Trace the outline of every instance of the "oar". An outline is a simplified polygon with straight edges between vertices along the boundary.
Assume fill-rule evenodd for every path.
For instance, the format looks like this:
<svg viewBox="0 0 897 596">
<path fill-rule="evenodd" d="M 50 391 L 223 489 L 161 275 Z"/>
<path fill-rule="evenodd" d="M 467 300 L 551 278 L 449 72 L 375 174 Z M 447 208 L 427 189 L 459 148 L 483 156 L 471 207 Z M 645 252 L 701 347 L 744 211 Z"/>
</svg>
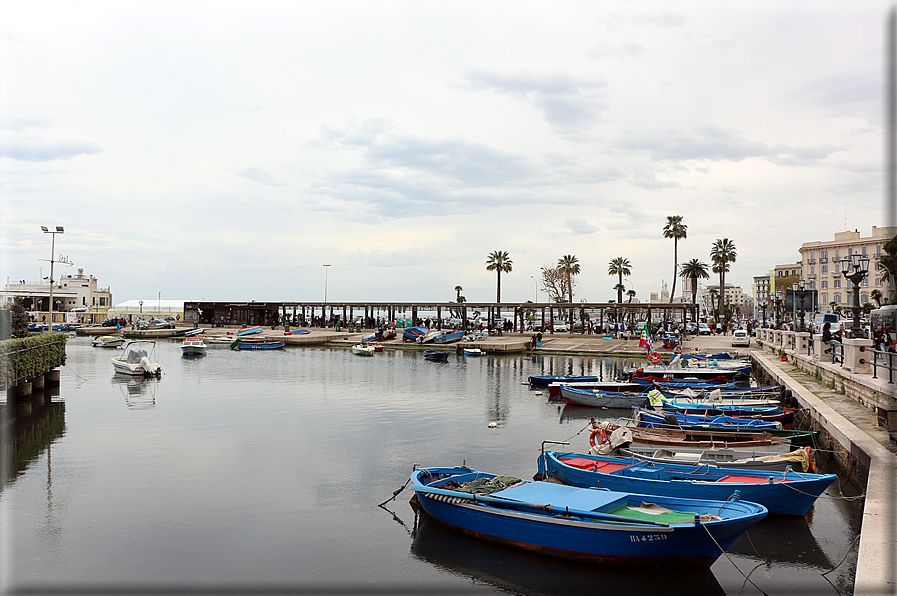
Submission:
<svg viewBox="0 0 897 596">
<path fill-rule="evenodd" d="M 669 524 L 647 520 L 634 520 L 630 518 L 600 512 L 581 510 L 555 506 L 532 504 L 495 497 L 471 494 L 425 486 L 414 485 L 410 488 L 418 492 L 462 498 L 514 508 L 525 509 L 535 511 L 577 516 L 610 521 L 616 521 L 625 523 L 669 527 Z"/>
</svg>

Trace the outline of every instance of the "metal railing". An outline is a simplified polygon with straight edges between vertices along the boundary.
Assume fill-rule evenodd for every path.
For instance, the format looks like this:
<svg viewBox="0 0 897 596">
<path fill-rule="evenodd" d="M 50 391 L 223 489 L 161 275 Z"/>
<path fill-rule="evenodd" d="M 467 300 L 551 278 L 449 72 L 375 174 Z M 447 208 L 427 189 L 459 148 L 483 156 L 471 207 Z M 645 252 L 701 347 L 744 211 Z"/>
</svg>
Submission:
<svg viewBox="0 0 897 596">
<path fill-rule="evenodd" d="M 897 357 L 897 353 L 877 350 L 870 347 L 860 346 L 860 352 L 871 352 L 873 355 L 872 363 L 873 373 L 873 378 L 877 378 L 877 370 L 879 367 L 888 370 L 888 384 L 894 384 L 893 380 L 895 369 L 895 357 Z M 861 359 L 860 363 L 866 363 L 865 359 Z"/>
</svg>

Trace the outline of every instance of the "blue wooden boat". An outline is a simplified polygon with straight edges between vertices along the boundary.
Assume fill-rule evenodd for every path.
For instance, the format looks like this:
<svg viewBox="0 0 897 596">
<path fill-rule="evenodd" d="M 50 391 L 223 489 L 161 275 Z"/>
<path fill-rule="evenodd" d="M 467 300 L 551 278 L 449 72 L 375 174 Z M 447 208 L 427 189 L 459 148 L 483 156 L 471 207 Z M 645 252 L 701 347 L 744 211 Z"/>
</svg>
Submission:
<svg viewBox="0 0 897 596">
<path fill-rule="evenodd" d="M 300 335 L 309 334 L 311 330 L 296 330 L 294 331 L 290 331 L 284 332 L 284 335 Z"/>
<path fill-rule="evenodd" d="M 682 378 L 667 378 L 650 376 L 646 377 L 633 376 L 630 382 L 634 382 L 649 388 L 654 387 L 656 383 L 661 383 L 667 386 L 682 388 L 688 387 L 698 389 L 706 388 L 710 389 L 719 388 L 735 388 L 736 384 L 722 376 L 712 379 Z"/>
<path fill-rule="evenodd" d="M 424 358 L 431 361 L 448 361 L 448 352 L 432 350 L 424 350 Z"/>
<path fill-rule="evenodd" d="M 410 485 L 425 512 L 440 522 L 481 539 L 544 554 L 580 561 L 659 565 L 690 565 L 707 567 L 712 564 L 737 537 L 768 513 L 764 506 L 735 498 L 727 501 L 694 500 L 652 495 L 648 497 L 622 492 L 528 481 L 481 472 L 466 467 L 434 468 L 417 469 L 411 474 Z"/>
<path fill-rule="evenodd" d="M 242 330 L 237 333 L 237 336 L 246 336 L 262 332 L 262 327 L 258 326 L 253 326 L 255 327 L 250 327 Z"/>
<path fill-rule="evenodd" d="M 680 357 L 684 360 L 726 360 L 735 359 L 739 357 L 738 353 L 726 352 L 718 352 L 720 353 L 706 354 L 681 354 Z"/>
<path fill-rule="evenodd" d="M 585 389 L 577 388 L 566 385 L 561 385 L 560 390 L 561 397 L 564 402 L 570 404 L 589 407 L 618 408 L 626 408 L 634 405 L 638 407 L 647 405 L 648 397 L 647 393 L 606 391 L 595 389 Z"/>
<path fill-rule="evenodd" d="M 813 474 L 790 471 L 776 472 L 757 470 L 729 470 L 702 465 L 661 464 L 649 461 L 633 463 L 633 459 L 596 456 L 572 453 L 545 452 L 539 455 L 538 468 L 540 477 L 554 479 L 573 486 L 606 488 L 610 490 L 656 496 L 666 496 L 700 500 L 723 501 L 738 493 L 741 500 L 762 504 L 773 514 L 805 516 L 821 493 L 838 477 L 833 474 Z"/>
<path fill-rule="evenodd" d="M 753 418 L 741 418 L 732 416 L 720 415 L 711 416 L 672 412 L 676 419 L 677 423 L 680 427 L 702 426 L 732 428 L 740 430 L 764 430 L 781 428 L 782 424 L 776 421 Z M 637 412 L 637 416 L 642 426 L 649 428 L 665 424 L 665 419 L 664 415 L 640 408 Z M 793 412 L 783 412 L 782 415 L 789 415 L 793 416 Z"/>
<path fill-rule="evenodd" d="M 528 379 L 530 385 L 535 386 L 546 386 L 552 383 L 581 382 L 598 382 L 600 379 L 596 376 L 555 375 L 551 376 L 542 375 L 540 376 L 530 376 Z"/>
<path fill-rule="evenodd" d="M 715 415 L 725 414 L 730 416 L 749 415 L 754 415 L 758 414 L 767 415 L 776 414 L 784 411 L 782 407 L 774 406 L 743 406 L 723 404 L 690 403 L 663 401 L 663 410 L 688 414 Z"/>
<path fill-rule="evenodd" d="M 280 349 L 285 347 L 285 340 L 253 340 L 242 338 L 237 338 L 231 345 L 231 349 L 247 350 L 261 350 Z"/>
<path fill-rule="evenodd" d="M 403 341 L 416 341 L 418 337 L 425 336 L 429 330 L 425 327 L 420 326 L 414 327 L 407 328 L 403 330 Z"/>
<path fill-rule="evenodd" d="M 434 343 L 450 343 L 461 340 L 464 336 L 466 332 L 462 330 L 457 331 L 446 332 L 441 335 L 434 337 L 433 340 Z"/>
</svg>

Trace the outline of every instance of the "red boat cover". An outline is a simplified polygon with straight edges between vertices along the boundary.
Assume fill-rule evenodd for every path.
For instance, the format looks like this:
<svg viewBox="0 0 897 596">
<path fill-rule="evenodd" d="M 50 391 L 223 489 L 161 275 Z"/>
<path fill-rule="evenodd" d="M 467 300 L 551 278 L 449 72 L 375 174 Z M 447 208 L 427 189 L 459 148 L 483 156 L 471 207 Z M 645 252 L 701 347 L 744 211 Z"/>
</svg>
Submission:
<svg viewBox="0 0 897 596">
<path fill-rule="evenodd" d="M 768 477 L 745 476 L 739 475 L 729 475 L 719 479 L 717 482 L 726 483 L 762 484 L 770 482 Z M 774 482 L 785 482 L 785 479 L 770 479 Z"/>
<path fill-rule="evenodd" d="M 628 467 L 632 464 L 622 464 L 610 462 L 600 461 L 584 458 L 571 458 L 569 459 L 561 459 L 562 462 L 570 466 L 590 471 L 599 471 L 603 473 L 610 473 Z"/>
</svg>

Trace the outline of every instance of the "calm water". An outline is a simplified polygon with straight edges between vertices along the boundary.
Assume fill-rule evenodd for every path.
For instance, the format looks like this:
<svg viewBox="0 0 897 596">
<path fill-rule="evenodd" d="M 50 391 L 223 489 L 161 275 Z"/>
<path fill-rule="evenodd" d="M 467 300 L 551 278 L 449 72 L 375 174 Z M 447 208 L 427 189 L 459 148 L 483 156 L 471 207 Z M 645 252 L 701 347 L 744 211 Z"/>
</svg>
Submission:
<svg viewBox="0 0 897 596">
<path fill-rule="evenodd" d="M 5 476 L 2 492 L 3 581 L 7 590 L 105 592 L 260 593 L 460 593 L 567 594 L 598 590 L 602 593 L 760 593 L 738 572 L 738 568 L 768 594 L 832 594 L 849 593 L 856 562 L 851 544 L 859 529 L 860 505 L 841 500 L 835 483 L 805 519 L 764 519 L 708 570 L 664 571 L 576 565 L 484 544 L 443 528 L 412 508 L 408 489 L 383 508 L 377 507 L 406 482 L 413 465 L 454 465 L 464 462 L 477 469 L 531 478 L 542 439 L 571 440 L 575 449 L 588 449 L 588 433 L 578 434 L 599 410 L 560 407 L 524 384 L 529 375 L 567 372 L 611 376 L 622 360 L 581 357 L 462 357 L 452 354 L 448 363 L 425 362 L 420 353 L 388 351 L 366 359 L 344 350 L 309 348 L 267 352 L 233 352 L 225 346 L 211 346 L 208 355 L 187 359 L 175 342 L 159 342 L 156 353 L 165 373 L 161 380 L 126 379 L 113 373 L 109 358 L 116 351 L 91 347 L 87 338 L 72 338 L 55 403 L 18 423 L 18 461 Z M 826 578 L 821 576 L 848 554 L 843 564 Z"/>
</svg>

